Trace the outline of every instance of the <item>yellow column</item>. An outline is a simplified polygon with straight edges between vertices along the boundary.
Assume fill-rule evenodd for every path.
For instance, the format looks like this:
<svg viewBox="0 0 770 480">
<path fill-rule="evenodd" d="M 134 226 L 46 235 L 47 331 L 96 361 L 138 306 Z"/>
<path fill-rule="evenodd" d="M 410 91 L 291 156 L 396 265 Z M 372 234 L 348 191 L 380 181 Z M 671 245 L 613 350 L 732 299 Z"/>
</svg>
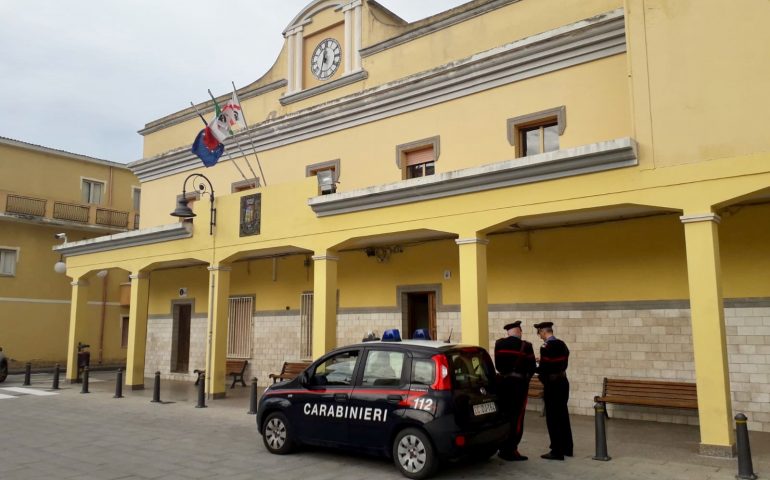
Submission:
<svg viewBox="0 0 770 480">
<path fill-rule="evenodd" d="M 78 342 L 86 343 L 87 324 L 88 292 L 89 291 L 88 282 L 84 277 L 80 277 L 71 282 L 72 287 L 71 296 L 70 321 L 69 327 L 68 344 L 67 369 L 66 378 L 72 383 L 77 377 L 77 346 Z"/>
<path fill-rule="evenodd" d="M 487 287 L 487 267 L 486 248 L 488 240 L 481 238 L 462 238 L 456 240 L 459 250 L 461 317 L 462 343 L 478 345 L 488 349 L 488 310 Z"/>
<path fill-rule="evenodd" d="M 140 272 L 129 275 L 131 283 L 130 291 L 129 324 L 125 383 L 131 390 L 139 390 L 144 388 L 144 373 L 147 331 L 149 288 L 149 272 Z"/>
<path fill-rule="evenodd" d="M 698 406 L 701 440 L 700 448 L 701 454 L 716 456 L 732 456 L 735 448 L 735 438 L 732 423 L 731 397 L 723 307 L 718 229 L 720 217 L 712 213 L 697 215 L 685 215 L 680 218 L 684 225 L 686 245 L 693 345 L 698 399 Z"/>
<path fill-rule="evenodd" d="M 209 334 L 206 353 L 207 357 L 206 379 L 207 391 L 216 399 L 226 398 L 226 361 L 227 355 L 229 302 L 231 267 L 223 265 L 208 267 L 210 274 L 208 312 Z"/>
<path fill-rule="evenodd" d="M 314 285 L 312 339 L 312 357 L 317 358 L 336 347 L 336 329 L 337 323 L 336 319 L 337 307 L 337 269 L 338 257 L 328 254 L 331 252 L 324 252 L 324 254 L 313 256 L 314 264 Z"/>
</svg>

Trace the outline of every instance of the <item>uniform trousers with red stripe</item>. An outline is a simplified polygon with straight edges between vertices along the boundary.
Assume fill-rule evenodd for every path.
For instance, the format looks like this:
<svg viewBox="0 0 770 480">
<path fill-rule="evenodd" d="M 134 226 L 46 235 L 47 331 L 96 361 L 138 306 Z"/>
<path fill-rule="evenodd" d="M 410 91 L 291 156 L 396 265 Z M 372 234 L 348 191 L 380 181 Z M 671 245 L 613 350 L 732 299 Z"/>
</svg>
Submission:
<svg viewBox="0 0 770 480">
<path fill-rule="evenodd" d="M 510 416 L 510 430 L 508 438 L 500 445 L 499 451 L 504 454 L 512 455 L 517 452 L 518 446 L 522 438 L 524 425 L 524 419 L 528 397 L 529 379 L 522 378 L 502 377 L 501 395 L 505 408 L 505 412 Z"/>
<path fill-rule="evenodd" d="M 556 380 L 543 382 L 544 388 L 544 402 L 547 427 L 551 443 L 550 447 L 552 452 L 559 455 L 567 455 L 571 456 L 573 453 L 573 441 L 569 416 L 567 405 L 569 397 L 569 381 L 565 378 Z"/>
</svg>

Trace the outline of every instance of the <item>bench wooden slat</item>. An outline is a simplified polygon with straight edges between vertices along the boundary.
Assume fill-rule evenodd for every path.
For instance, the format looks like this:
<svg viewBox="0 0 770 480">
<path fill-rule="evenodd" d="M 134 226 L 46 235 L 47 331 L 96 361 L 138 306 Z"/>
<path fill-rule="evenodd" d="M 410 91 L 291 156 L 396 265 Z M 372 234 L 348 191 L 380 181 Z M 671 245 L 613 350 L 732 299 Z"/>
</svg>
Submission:
<svg viewBox="0 0 770 480">
<path fill-rule="evenodd" d="M 594 401 L 602 403 L 677 408 L 694 409 L 698 408 L 696 384 L 684 382 L 672 382 L 652 380 L 616 379 L 604 378 L 602 396 L 595 396 Z"/>
<path fill-rule="evenodd" d="M 269 378 L 273 379 L 273 383 L 276 383 L 277 381 L 290 380 L 295 378 L 305 370 L 312 362 L 308 361 L 296 361 L 294 362 L 284 362 L 281 371 L 282 372 L 269 374 Z"/>
</svg>

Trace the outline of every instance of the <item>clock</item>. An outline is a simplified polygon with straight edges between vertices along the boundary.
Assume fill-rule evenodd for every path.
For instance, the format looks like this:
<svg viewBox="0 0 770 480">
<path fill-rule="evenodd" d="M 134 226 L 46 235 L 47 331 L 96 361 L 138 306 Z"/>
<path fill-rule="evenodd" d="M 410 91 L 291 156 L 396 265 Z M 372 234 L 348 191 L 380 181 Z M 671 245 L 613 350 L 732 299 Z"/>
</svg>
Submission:
<svg viewBox="0 0 770 480">
<path fill-rule="evenodd" d="M 336 72 L 341 62 L 341 48 L 338 42 L 332 38 L 326 38 L 320 42 L 313 52 L 310 62 L 310 69 L 314 76 L 319 80 L 327 80 Z"/>
</svg>

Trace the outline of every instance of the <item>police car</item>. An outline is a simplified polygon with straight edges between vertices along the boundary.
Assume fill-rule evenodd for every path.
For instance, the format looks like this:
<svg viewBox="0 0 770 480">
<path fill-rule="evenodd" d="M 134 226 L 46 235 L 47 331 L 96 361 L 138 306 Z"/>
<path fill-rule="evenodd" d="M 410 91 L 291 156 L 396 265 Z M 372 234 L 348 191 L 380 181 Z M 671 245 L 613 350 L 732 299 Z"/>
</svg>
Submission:
<svg viewBox="0 0 770 480">
<path fill-rule="evenodd" d="M 256 421 L 266 449 L 275 454 L 286 454 L 303 444 L 336 447 L 391 457 L 403 475 L 416 479 L 426 478 L 433 474 L 442 462 L 467 456 L 486 459 L 496 453 L 499 444 L 507 435 L 507 424 L 495 394 L 495 370 L 488 352 L 480 347 L 425 340 L 401 340 L 398 330 L 385 331 L 382 341 L 369 341 L 336 349 L 317 360 L 295 379 L 270 386 L 260 400 Z"/>
</svg>

